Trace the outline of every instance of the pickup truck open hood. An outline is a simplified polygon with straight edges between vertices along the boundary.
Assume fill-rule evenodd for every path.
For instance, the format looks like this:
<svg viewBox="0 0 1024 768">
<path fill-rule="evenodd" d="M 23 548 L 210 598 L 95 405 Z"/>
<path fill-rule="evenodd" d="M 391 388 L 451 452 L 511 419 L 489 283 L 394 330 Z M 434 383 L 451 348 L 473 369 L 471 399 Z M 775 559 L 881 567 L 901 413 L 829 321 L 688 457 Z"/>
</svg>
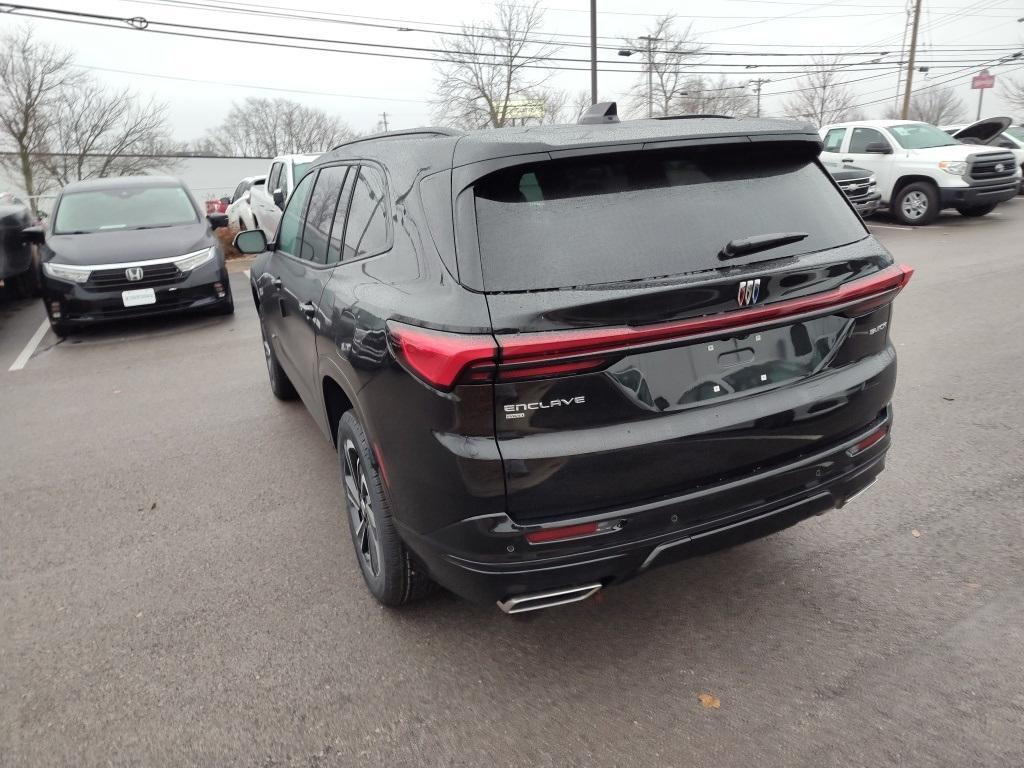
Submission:
<svg viewBox="0 0 1024 768">
<path fill-rule="evenodd" d="M 952 137 L 966 143 L 989 144 L 999 137 L 1012 123 L 1012 119 L 1008 117 L 991 117 L 976 122 L 953 133 Z"/>
</svg>

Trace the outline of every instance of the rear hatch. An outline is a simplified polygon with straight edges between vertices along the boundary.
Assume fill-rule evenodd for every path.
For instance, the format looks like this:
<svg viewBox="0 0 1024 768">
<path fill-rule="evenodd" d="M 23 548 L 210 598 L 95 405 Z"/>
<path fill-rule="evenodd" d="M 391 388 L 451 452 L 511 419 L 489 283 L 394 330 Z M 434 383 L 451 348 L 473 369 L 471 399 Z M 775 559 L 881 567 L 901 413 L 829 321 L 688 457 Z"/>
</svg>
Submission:
<svg viewBox="0 0 1024 768">
<path fill-rule="evenodd" d="M 458 196 L 460 271 L 469 250 L 476 248 L 498 351 L 493 360 L 469 364 L 462 380 L 494 381 L 495 432 L 504 465 L 509 515 L 519 521 L 569 517 L 639 505 L 762 470 L 849 437 L 876 421 L 891 397 L 895 367 L 887 332 L 890 301 L 908 277 L 873 239 L 815 158 L 819 147 L 812 141 L 751 142 L 745 138 L 706 146 L 617 151 L 556 159 L 535 156 L 488 173 Z M 467 213 L 471 213 L 475 237 L 465 237 Z"/>
</svg>

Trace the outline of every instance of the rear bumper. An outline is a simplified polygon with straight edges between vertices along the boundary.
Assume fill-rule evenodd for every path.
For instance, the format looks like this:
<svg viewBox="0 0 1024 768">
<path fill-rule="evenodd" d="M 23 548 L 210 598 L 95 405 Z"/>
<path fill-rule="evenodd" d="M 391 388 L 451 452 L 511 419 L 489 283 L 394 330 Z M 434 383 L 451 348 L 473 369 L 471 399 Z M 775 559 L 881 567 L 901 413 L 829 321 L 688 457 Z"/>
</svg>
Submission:
<svg viewBox="0 0 1024 768">
<path fill-rule="evenodd" d="M 644 504 L 556 521 L 558 526 L 614 520 L 622 525 L 611 533 L 534 546 L 524 539 L 527 532 L 543 528 L 546 524 L 518 525 L 505 515 L 489 515 L 462 521 L 425 536 L 402 527 L 401 536 L 440 584 L 469 600 L 486 603 L 546 590 L 598 583 L 604 586 L 625 581 L 649 569 L 768 535 L 809 517 L 840 506 L 869 486 L 883 469 L 890 434 L 862 452 L 851 457 L 852 446 L 881 427 L 891 428 L 891 408 L 887 408 L 878 420 L 847 440 L 788 464 L 768 468 L 747 477 Z"/>
<path fill-rule="evenodd" d="M 970 207 L 992 205 L 1014 198 L 1018 192 L 1020 185 L 1020 179 L 1015 178 L 1010 181 L 1003 181 L 992 184 L 980 185 L 965 187 L 948 187 L 940 188 L 940 203 L 943 208 Z"/>
<path fill-rule="evenodd" d="M 125 320 L 213 308 L 224 304 L 230 300 L 230 286 L 227 269 L 221 260 L 215 261 L 198 267 L 178 282 L 153 287 L 156 299 L 154 304 L 131 307 L 124 307 L 121 289 L 99 290 L 43 276 L 43 298 L 47 311 L 55 322 L 68 326 L 83 326 L 105 321 Z M 59 317 L 53 315 L 53 302 L 59 303 Z M 223 288 L 218 291 L 215 286 L 219 282 Z"/>
</svg>

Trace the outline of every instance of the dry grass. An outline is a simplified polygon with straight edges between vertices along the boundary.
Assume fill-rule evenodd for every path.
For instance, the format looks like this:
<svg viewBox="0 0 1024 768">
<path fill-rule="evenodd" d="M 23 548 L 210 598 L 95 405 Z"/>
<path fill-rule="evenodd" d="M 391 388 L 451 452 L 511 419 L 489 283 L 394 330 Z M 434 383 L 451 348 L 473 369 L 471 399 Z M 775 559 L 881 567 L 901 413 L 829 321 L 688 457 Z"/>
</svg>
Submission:
<svg viewBox="0 0 1024 768">
<path fill-rule="evenodd" d="M 234 237 L 240 231 L 236 228 L 230 227 L 222 227 L 215 230 L 215 234 L 221 244 L 224 253 L 227 260 L 235 259 L 244 257 L 244 255 L 235 248 L 233 244 Z"/>
</svg>

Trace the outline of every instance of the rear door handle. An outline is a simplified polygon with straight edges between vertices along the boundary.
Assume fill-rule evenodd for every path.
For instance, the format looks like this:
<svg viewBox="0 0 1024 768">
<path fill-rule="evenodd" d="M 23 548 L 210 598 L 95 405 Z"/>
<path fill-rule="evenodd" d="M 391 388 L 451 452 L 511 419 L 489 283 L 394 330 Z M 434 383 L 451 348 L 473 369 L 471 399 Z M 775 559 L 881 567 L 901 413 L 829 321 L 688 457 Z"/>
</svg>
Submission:
<svg viewBox="0 0 1024 768">
<path fill-rule="evenodd" d="M 855 159 L 851 158 L 843 158 L 841 162 L 846 163 L 853 163 Z"/>
<path fill-rule="evenodd" d="M 316 304 L 313 302 L 304 302 L 297 305 L 300 310 L 307 318 L 312 319 L 316 313 Z"/>
</svg>

